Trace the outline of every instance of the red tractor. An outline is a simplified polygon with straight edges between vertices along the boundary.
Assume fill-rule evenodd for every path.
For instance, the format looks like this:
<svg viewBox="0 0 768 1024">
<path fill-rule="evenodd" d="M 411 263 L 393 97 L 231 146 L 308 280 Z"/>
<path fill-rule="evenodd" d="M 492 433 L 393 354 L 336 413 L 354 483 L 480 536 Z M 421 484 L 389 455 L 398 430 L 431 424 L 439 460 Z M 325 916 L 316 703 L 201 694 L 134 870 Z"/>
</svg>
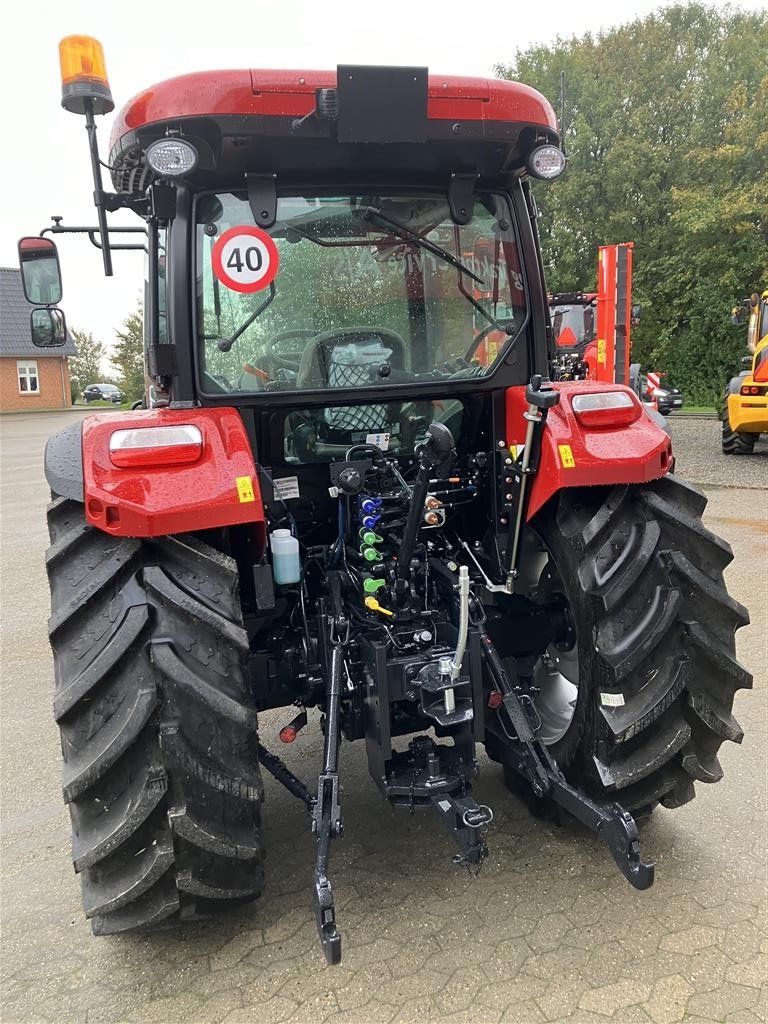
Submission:
<svg viewBox="0 0 768 1024">
<path fill-rule="evenodd" d="M 55 235 L 84 229 L 101 248 L 107 274 L 115 244 L 107 213 L 129 208 L 140 221 L 123 243 L 148 250 L 145 314 L 148 409 L 81 419 L 48 441 L 50 631 L 74 861 L 94 933 L 106 934 L 210 913 L 258 896 L 264 887 L 261 771 L 271 772 L 304 805 L 316 839 L 314 904 L 321 944 L 330 963 L 341 957 L 328 862 L 332 842 L 343 836 L 340 741 L 362 741 L 380 797 L 402 813 L 431 810 L 458 846 L 456 861 L 478 870 L 492 841 L 492 810 L 473 797 L 479 743 L 536 810 L 563 811 L 600 835 L 623 875 L 639 890 L 652 885 L 654 867 L 641 857 L 634 815 L 687 803 L 698 783 L 719 780 L 718 747 L 742 734 L 731 712 L 735 691 L 751 680 L 735 659 L 734 633 L 748 618 L 722 582 L 731 549 L 702 525 L 703 495 L 670 474 L 671 442 L 623 383 L 550 382 L 555 358 L 530 180 L 556 178 L 565 165 L 552 106 L 521 83 L 431 75 L 423 68 L 341 66 L 331 72 L 243 70 L 193 74 L 155 85 L 129 102 L 115 119 L 107 162 L 115 191 L 103 189 L 94 118 L 113 109 L 99 45 L 86 37 L 71 37 L 62 44 L 65 108 L 85 115 L 95 180 L 96 228 L 69 228 L 59 221 L 19 249 L 38 344 L 57 344 L 63 327 Z M 284 751 L 319 710 L 325 745 L 315 779 L 304 782 L 258 738 L 259 712 L 285 707 Z M 474 354 L 490 335 L 502 341 L 481 360 Z M 465 262 L 481 238 L 483 259 Z"/>
</svg>

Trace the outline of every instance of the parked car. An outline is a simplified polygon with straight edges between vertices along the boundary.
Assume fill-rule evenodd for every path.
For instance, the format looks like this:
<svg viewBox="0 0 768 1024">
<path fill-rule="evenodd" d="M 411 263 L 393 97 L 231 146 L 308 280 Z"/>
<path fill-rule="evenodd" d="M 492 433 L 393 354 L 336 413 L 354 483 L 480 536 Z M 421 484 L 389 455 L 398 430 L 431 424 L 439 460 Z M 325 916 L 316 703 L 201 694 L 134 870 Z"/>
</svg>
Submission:
<svg viewBox="0 0 768 1024">
<path fill-rule="evenodd" d="M 678 410 L 683 407 L 684 397 L 682 391 L 667 382 L 656 385 L 652 384 L 644 374 L 640 382 L 642 395 L 645 400 L 656 399 L 659 411 L 662 415 L 667 416 L 674 411 Z"/>
<path fill-rule="evenodd" d="M 103 383 L 87 385 L 83 393 L 83 399 L 88 404 L 94 401 L 110 401 L 116 404 L 121 404 L 125 399 L 125 394 L 118 388 L 115 385 Z"/>
</svg>

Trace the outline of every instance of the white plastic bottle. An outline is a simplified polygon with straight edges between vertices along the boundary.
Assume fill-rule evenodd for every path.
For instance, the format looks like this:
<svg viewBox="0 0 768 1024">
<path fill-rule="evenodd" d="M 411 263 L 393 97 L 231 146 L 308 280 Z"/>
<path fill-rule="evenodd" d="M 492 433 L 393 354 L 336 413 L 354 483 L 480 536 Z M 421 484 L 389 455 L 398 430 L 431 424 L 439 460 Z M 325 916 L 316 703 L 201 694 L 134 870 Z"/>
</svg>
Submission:
<svg viewBox="0 0 768 1024">
<path fill-rule="evenodd" d="M 270 533 L 270 542 L 272 553 L 273 573 L 275 583 L 282 585 L 298 583 L 300 579 L 300 567 L 299 544 L 298 539 L 294 537 L 288 529 L 276 529 Z"/>
</svg>

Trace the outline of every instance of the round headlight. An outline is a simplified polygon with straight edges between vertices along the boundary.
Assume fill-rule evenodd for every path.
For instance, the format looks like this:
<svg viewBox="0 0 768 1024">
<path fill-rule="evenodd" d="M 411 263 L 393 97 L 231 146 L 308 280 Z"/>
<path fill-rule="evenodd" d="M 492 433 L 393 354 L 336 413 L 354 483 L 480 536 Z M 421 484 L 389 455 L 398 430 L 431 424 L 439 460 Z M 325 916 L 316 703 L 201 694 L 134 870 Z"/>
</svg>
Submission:
<svg viewBox="0 0 768 1024">
<path fill-rule="evenodd" d="M 156 141 L 149 146 L 146 152 L 147 161 L 154 172 L 161 177 L 179 177 L 190 173 L 195 169 L 198 159 L 198 153 L 194 146 L 185 140 L 177 138 L 167 138 Z"/>
<path fill-rule="evenodd" d="M 538 147 L 532 151 L 527 160 L 527 167 L 531 175 L 540 179 L 554 179 L 562 173 L 566 165 L 566 157 L 559 147 L 549 144 Z"/>
</svg>

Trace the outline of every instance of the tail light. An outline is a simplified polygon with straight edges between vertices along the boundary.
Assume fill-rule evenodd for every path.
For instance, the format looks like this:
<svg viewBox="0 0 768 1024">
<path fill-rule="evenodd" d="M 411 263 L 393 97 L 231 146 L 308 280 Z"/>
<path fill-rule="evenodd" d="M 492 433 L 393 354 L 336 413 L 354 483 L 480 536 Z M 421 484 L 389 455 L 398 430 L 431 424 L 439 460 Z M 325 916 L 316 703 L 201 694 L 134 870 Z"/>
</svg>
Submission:
<svg viewBox="0 0 768 1024">
<path fill-rule="evenodd" d="M 740 389 L 740 394 L 743 396 L 760 396 L 768 394 L 768 387 L 755 385 L 743 385 Z"/>
<path fill-rule="evenodd" d="M 604 391 L 574 395 L 570 403 L 578 421 L 585 427 L 614 427 L 627 425 L 636 421 L 642 413 L 641 405 L 628 391 Z"/>
<path fill-rule="evenodd" d="M 110 440 L 110 460 L 117 467 L 135 467 L 168 466 L 195 462 L 200 458 L 203 448 L 203 438 L 200 428 L 191 424 L 174 425 L 121 429 L 112 433 Z"/>
</svg>

